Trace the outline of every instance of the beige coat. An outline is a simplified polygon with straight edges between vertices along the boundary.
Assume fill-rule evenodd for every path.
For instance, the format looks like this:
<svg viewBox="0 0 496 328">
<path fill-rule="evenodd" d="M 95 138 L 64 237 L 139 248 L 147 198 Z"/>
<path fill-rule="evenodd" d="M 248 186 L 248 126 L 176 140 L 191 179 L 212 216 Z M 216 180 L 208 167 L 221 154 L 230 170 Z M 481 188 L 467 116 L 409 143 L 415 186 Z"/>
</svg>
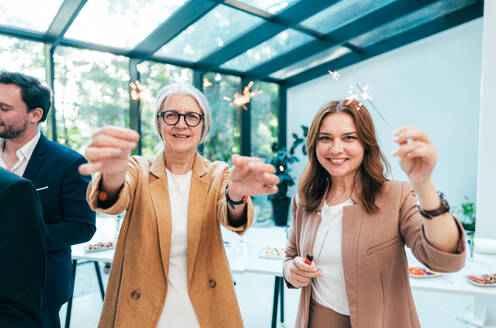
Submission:
<svg viewBox="0 0 496 328">
<path fill-rule="evenodd" d="M 115 204 L 106 210 L 97 207 L 97 197 L 101 176 L 97 175 L 88 188 L 87 199 L 93 209 L 110 214 L 117 214 L 127 210 L 119 235 L 99 326 L 101 328 L 117 327 L 121 328 L 132 327 L 155 328 L 163 309 L 167 292 L 167 277 L 169 265 L 171 234 L 171 216 L 164 156 L 161 152 L 154 158 L 131 157 L 124 185 Z M 193 167 L 188 212 L 188 235 L 187 272 L 189 283 L 189 296 L 202 328 L 233 327 L 243 327 L 242 321 L 225 252 L 219 223 L 234 231 L 241 234 L 250 226 L 253 218 L 253 206 L 250 200 L 247 206 L 247 224 L 237 228 L 230 226 L 228 222 L 227 205 L 224 194 L 230 168 L 225 163 L 219 162 L 212 163 L 196 154 Z"/>
<path fill-rule="evenodd" d="M 416 328 L 420 326 L 412 296 L 409 282 L 408 267 L 404 246 L 408 246 L 419 261 L 436 271 L 451 272 L 461 269 L 465 262 L 465 241 L 462 226 L 456 221 L 461 235 L 456 254 L 447 253 L 434 248 L 426 239 L 423 230 L 423 219 L 416 207 L 416 198 L 410 183 L 406 182 L 392 181 L 386 183 L 383 191 L 376 201 L 380 211 L 374 214 L 368 214 L 354 196 L 355 205 L 344 207 L 342 233 L 342 254 L 346 289 L 349 305 L 352 328 Z M 298 205 L 298 199 L 295 195 L 292 205 L 293 221 L 289 234 L 285 265 L 294 257 L 312 253 L 316 234 L 321 220 L 320 209 L 310 214 Z M 309 305 L 311 294 L 311 284 L 302 288 L 296 322 L 296 328 L 306 328 L 308 324 Z M 288 283 L 289 288 L 295 288 Z"/>
</svg>

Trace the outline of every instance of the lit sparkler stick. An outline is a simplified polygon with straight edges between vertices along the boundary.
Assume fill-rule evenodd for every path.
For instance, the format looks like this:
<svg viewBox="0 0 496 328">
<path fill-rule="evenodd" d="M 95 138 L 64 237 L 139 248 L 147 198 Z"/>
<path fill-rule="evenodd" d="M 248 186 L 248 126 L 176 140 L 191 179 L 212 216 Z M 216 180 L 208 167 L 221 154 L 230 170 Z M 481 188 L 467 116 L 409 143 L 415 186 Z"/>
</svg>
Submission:
<svg viewBox="0 0 496 328">
<path fill-rule="evenodd" d="M 365 100 L 369 102 L 369 103 L 381 118 L 390 129 L 392 129 L 392 128 L 384 117 L 381 112 L 377 107 L 372 100 L 372 98 L 368 93 L 369 89 L 367 84 L 364 88 L 358 83 L 357 82 L 356 86 L 360 92 L 360 96 L 361 100 Z"/>
<path fill-rule="evenodd" d="M 212 82 L 209 81 L 208 78 L 204 78 L 203 81 L 203 88 L 206 89 L 211 86 L 213 85 Z"/>
</svg>

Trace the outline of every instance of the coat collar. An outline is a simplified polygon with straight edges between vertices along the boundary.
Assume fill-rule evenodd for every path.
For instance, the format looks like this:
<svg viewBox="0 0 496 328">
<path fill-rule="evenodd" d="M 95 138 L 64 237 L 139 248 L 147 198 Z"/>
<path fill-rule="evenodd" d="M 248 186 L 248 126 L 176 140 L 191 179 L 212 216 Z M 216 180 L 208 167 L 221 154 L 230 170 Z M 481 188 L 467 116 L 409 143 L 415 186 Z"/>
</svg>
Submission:
<svg viewBox="0 0 496 328">
<path fill-rule="evenodd" d="M 188 280 L 191 280 L 195 262 L 198 252 L 203 216 L 204 205 L 207 198 L 210 182 L 206 175 L 208 170 L 207 161 L 197 153 L 193 165 L 188 205 L 188 231 L 187 264 Z M 150 183 L 150 191 L 155 210 L 159 237 L 160 250 L 165 274 L 167 275 L 168 271 L 170 256 L 170 247 L 172 228 L 172 221 L 170 203 L 170 196 L 168 192 L 167 176 L 166 171 L 164 152 L 162 151 L 155 156 L 152 160 L 150 171 L 157 179 L 153 179 Z"/>
<path fill-rule="evenodd" d="M 49 143 L 48 139 L 40 132 L 41 134 L 37 144 L 32 154 L 24 173 L 23 177 L 31 181 L 34 181 L 37 174 L 43 162 L 46 153 L 46 149 Z"/>
</svg>

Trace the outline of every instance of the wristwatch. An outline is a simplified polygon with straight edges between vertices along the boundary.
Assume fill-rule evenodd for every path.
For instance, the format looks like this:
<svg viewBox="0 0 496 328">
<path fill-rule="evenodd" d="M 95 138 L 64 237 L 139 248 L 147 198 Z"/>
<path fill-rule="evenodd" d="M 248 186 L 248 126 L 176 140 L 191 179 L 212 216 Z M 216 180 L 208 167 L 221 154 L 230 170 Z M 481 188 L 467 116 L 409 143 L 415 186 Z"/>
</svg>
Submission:
<svg viewBox="0 0 496 328">
<path fill-rule="evenodd" d="M 229 197 L 228 193 L 228 189 L 229 185 L 227 185 L 225 191 L 225 197 L 227 202 L 230 207 L 234 210 L 236 205 L 246 204 L 247 200 L 248 200 L 248 196 L 244 196 L 240 201 L 234 201 Z"/>
<path fill-rule="evenodd" d="M 432 210 L 425 210 L 420 207 L 420 203 L 418 200 L 417 205 L 417 207 L 421 215 L 425 218 L 430 220 L 434 217 L 438 216 L 447 212 L 449 212 L 450 208 L 448 203 L 443 193 L 442 192 L 438 192 L 438 193 L 441 203 L 440 207 L 436 209 Z"/>
</svg>

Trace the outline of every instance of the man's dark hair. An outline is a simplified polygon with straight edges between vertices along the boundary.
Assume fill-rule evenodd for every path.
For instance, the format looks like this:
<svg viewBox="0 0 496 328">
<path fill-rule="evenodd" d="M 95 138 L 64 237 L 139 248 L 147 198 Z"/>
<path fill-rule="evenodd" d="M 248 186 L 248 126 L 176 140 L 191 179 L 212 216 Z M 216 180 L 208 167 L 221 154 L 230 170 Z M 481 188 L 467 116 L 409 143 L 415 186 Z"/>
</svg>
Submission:
<svg viewBox="0 0 496 328">
<path fill-rule="evenodd" d="M 28 113 L 36 108 L 40 108 L 44 111 L 40 122 L 44 122 L 46 120 L 51 104 L 51 93 L 50 89 L 42 84 L 38 79 L 21 73 L 15 72 L 0 71 L 0 83 L 5 84 L 13 84 L 19 86 L 21 89 L 21 93 L 22 99 L 27 106 Z"/>
</svg>

